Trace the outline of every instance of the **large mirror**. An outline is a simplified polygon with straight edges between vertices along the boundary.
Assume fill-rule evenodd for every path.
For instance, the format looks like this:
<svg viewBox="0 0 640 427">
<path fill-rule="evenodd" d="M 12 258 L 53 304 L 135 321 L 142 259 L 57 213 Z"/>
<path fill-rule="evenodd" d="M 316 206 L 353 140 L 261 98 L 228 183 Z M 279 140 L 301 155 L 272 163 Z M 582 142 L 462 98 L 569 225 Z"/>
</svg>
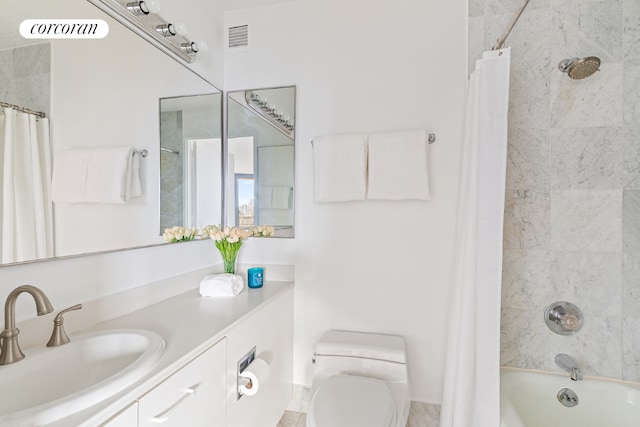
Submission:
<svg viewBox="0 0 640 427">
<path fill-rule="evenodd" d="M 130 248 L 165 243 L 160 232 L 161 164 L 167 156 L 160 146 L 160 121 L 180 111 L 186 121 L 193 120 L 182 128 L 184 135 L 199 139 L 219 139 L 221 132 L 221 94 L 215 87 L 112 19 L 85 0 L 0 0 L 0 101 L 44 113 L 47 119 L 37 119 L 33 126 L 43 138 L 30 147 L 38 147 L 41 163 L 36 181 L 29 181 L 27 164 L 31 164 L 20 151 L 27 145 L 17 143 L 18 137 L 0 139 L 2 177 L 11 177 L 12 184 L 2 180 L 3 193 L 14 192 L 14 199 L 3 198 L 0 206 L 2 251 L 2 264 Z M 109 24 L 109 34 L 105 39 L 40 41 L 22 39 L 18 30 L 20 21 L 34 18 L 75 18 L 102 19 Z M 120 181 L 112 180 L 107 161 L 100 164 L 96 185 L 72 194 L 74 176 L 83 176 L 80 171 L 87 161 L 83 153 L 112 149 L 116 147 L 149 152 L 145 158 L 136 153 L 124 163 L 127 170 L 139 174 L 139 181 L 125 197 L 120 197 Z M 0 127 L 8 121 L 7 108 L 0 106 Z M 208 208 L 222 213 L 221 197 L 217 197 L 217 205 Z M 56 174 L 64 175 L 54 183 L 46 177 Z M 126 171 L 122 182 L 129 186 L 131 175 Z M 190 127 L 198 121 L 202 127 L 197 131 Z M 51 198 L 57 189 L 57 201 L 52 203 Z M 117 196 L 115 201 L 107 196 L 110 192 Z M 170 173 L 183 173 L 175 167 Z M 76 149 L 78 157 L 68 155 Z M 169 101 L 184 100 L 184 105 Z M 179 161 L 185 163 L 189 160 L 182 156 Z M 5 185 L 14 185 L 10 192 Z M 185 219 L 175 216 L 175 222 Z M 181 185 L 177 178 L 174 185 Z"/>
<path fill-rule="evenodd" d="M 228 97 L 227 124 L 228 128 L 227 169 L 225 194 L 227 223 L 247 227 L 262 225 L 274 226 L 276 237 L 294 237 L 295 131 L 296 90 L 293 86 L 229 92 Z"/>
</svg>

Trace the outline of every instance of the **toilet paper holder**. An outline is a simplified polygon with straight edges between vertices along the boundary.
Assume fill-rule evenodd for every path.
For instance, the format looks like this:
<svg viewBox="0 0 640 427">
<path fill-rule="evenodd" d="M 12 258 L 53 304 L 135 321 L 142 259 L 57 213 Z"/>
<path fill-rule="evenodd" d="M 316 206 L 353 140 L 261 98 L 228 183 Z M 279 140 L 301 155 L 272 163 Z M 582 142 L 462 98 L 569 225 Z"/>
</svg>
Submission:
<svg viewBox="0 0 640 427">
<path fill-rule="evenodd" d="M 243 386 L 250 389 L 253 385 L 251 379 L 242 375 L 242 372 L 247 369 L 247 368 L 255 358 L 256 352 L 256 345 L 251 350 L 244 355 L 237 363 L 237 401 L 244 395 L 241 391 L 241 387 Z"/>
</svg>

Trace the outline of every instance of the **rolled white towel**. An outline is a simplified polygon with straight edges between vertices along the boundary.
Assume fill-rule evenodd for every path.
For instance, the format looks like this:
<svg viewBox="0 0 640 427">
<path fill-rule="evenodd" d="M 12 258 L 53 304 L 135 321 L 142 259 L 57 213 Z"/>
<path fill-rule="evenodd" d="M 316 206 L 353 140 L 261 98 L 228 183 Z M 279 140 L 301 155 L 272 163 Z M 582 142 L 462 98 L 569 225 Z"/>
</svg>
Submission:
<svg viewBox="0 0 640 427">
<path fill-rule="evenodd" d="M 244 289 L 244 283 L 242 277 L 237 275 L 224 273 L 226 274 L 208 275 L 201 280 L 199 288 L 200 294 L 205 297 L 229 297 L 238 295 Z"/>
</svg>

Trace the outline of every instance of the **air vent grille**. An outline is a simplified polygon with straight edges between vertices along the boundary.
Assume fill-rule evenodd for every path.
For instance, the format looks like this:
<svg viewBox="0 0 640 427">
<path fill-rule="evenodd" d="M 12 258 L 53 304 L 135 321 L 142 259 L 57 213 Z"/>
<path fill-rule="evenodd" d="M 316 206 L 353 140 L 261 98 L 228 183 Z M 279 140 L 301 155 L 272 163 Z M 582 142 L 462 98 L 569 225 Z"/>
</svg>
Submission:
<svg viewBox="0 0 640 427">
<path fill-rule="evenodd" d="M 234 48 L 247 47 L 249 43 L 249 26 L 247 24 L 243 25 L 229 27 L 228 32 L 228 48 Z"/>
</svg>

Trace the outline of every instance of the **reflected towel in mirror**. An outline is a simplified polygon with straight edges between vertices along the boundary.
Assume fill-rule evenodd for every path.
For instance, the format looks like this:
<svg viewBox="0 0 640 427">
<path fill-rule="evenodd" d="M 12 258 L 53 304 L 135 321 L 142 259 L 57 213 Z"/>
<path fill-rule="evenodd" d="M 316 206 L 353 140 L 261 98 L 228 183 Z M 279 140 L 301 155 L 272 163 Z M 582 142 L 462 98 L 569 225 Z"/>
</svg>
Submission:
<svg viewBox="0 0 640 427">
<path fill-rule="evenodd" d="M 142 194 L 140 178 L 140 157 L 132 147 L 103 147 L 88 149 L 70 149 L 55 153 L 52 183 L 52 189 L 53 201 L 57 203 L 99 203 L 122 204 Z"/>
</svg>

